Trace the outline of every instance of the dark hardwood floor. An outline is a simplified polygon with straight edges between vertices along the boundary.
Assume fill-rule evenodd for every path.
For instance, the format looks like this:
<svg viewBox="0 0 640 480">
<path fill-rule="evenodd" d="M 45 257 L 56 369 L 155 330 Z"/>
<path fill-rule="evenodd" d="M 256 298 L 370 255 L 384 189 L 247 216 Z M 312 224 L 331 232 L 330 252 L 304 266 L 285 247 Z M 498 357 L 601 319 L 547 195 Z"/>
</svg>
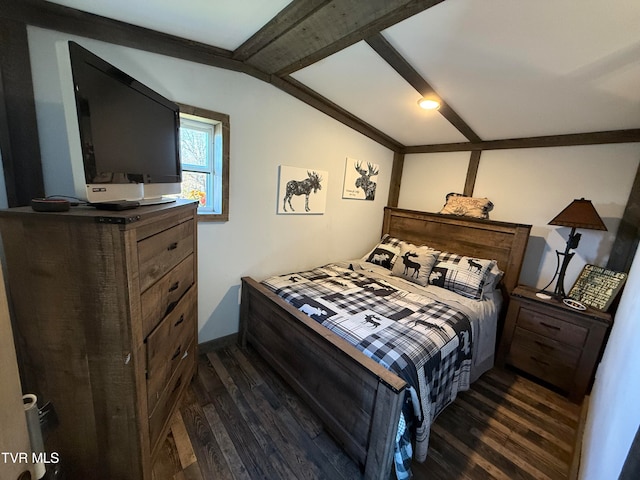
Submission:
<svg viewBox="0 0 640 480">
<path fill-rule="evenodd" d="M 154 466 L 154 480 L 289 479 L 361 479 L 360 470 L 341 450 L 323 429 L 316 417 L 262 360 L 254 351 L 230 347 L 200 356 L 198 373 L 172 422 L 171 430 Z M 462 393 L 436 420 L 432 427 L 427 462 L 413 465 L 414 479 L 506 479 L 567 479 L 581 408 L 563 397 L 509 371 L 493 369 L 475 383 L 470 391 Z"/>
</svg>

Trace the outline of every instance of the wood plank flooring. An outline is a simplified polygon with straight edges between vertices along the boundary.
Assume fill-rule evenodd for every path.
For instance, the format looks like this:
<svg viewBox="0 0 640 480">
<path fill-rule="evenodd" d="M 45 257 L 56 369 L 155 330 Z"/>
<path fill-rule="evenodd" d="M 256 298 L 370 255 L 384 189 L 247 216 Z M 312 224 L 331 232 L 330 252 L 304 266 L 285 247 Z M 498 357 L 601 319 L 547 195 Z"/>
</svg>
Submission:
<svg viewBox="0 0 640 480">
<path fill-rule="evenodd" d="M 172 421 L 171 430 L 154 465 L 153 480 L 290 479 L 306 479 L 349 480 L 362 478 L 359 469 L 342 451 L 325 431 L 315 416 L 263 361 L 254 351 L 228 347 L 200 356 L 197 374 Z M 462 393 L 436 420 L 432 427 L 427 462 L 413 465 L 414 479 L 454 480 L 505 479 L 567 479 L 581 408 L 563 397 L 509 371 L 493 369 L 473 385 L 470 391 Z"/>
</svg>

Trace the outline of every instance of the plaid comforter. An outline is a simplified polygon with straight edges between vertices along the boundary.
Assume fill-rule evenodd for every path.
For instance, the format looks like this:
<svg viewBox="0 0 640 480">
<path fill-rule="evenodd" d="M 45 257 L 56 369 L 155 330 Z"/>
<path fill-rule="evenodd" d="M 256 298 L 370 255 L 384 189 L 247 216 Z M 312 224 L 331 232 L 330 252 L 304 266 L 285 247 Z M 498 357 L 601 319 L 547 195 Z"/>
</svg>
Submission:
<svg viewBox="0 0 640 480">
<path fill-rule="evenodd" d="M 457 392 L 469 389 L 473 338 L 470 320 L 464 313 L 430 296 L 403 290 L 380 278 L 369 276 L 363 271 L 358 271 L 335 264 L 331 264 L 308 271 L 271 277 L 262 283 L 288 302 L 352 344 L 365 354 L 401 377 L 409 384 L 408 397 L 399 426 L 395 456 L 396 472 L 400 479 L 411 477 L 410 458 L 423 462 L 426 457 L 430 424 L 435 418 L 456 396 Z M 415 436 L 415 452 L 412 456 L 411 434 Z"/>
</svg>

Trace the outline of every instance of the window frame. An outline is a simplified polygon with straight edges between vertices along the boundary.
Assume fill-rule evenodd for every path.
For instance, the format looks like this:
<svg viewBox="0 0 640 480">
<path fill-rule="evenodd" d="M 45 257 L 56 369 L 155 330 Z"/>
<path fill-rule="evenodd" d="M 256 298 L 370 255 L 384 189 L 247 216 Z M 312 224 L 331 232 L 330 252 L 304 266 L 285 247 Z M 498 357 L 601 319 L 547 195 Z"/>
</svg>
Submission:
<svg viewBox="0 0 640 480">
<path fill-rule="evenodd" d="M 198 208 L 197 217 L 198 221 L 225 222 L 229 220 L 229 169 L 230 157 L 229 153 L 230 131 L 230 120 L 229 115 L 185 104 L 177 103 L 181 113 L 210 120 L 218 124 L 217 128 L 214 128 L 214 164 L 209 172 L 213 183 L 213 188 L 216 188 L 216 177 L 219 177 L 218 183 L 221 190 L 221 213 L 217 213 L 209 211 L 201 211 Z M 218 175 L 215 169 L 215 157 L 221 158 L 221 164 L 222 172 Z"/>
</svg>

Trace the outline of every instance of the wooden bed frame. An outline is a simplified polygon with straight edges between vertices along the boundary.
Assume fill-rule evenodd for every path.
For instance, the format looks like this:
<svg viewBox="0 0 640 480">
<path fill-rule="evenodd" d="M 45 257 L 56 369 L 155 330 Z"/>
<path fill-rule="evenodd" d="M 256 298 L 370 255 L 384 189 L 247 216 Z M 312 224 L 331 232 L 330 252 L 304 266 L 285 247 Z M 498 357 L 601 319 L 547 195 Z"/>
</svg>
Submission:
<svg viewBox="0 0 640 480">
<path fill-rule="evenodd" d="M 348 454 L 363 467 L 365 479 L 389 479 L 391 471 L 397 423 L 404 399 L 405 382 L 363 354 L 350 344 L 289 304 L 250 277 L 243 277 L 240 315 L 240 343 L 244 347 L 248 342 L 317 413 L 327 429 Z M 383 233 L 417 244 L 425 244 L 440 250 L 481 258 L 495 259 L 505 274 L 501 285 L 505 293 L 505 312 L 508 295 L 517 285 L 531 226 L 525 225 L 397 209 L 386 207 L 384 212 Z"/>
</svg>

